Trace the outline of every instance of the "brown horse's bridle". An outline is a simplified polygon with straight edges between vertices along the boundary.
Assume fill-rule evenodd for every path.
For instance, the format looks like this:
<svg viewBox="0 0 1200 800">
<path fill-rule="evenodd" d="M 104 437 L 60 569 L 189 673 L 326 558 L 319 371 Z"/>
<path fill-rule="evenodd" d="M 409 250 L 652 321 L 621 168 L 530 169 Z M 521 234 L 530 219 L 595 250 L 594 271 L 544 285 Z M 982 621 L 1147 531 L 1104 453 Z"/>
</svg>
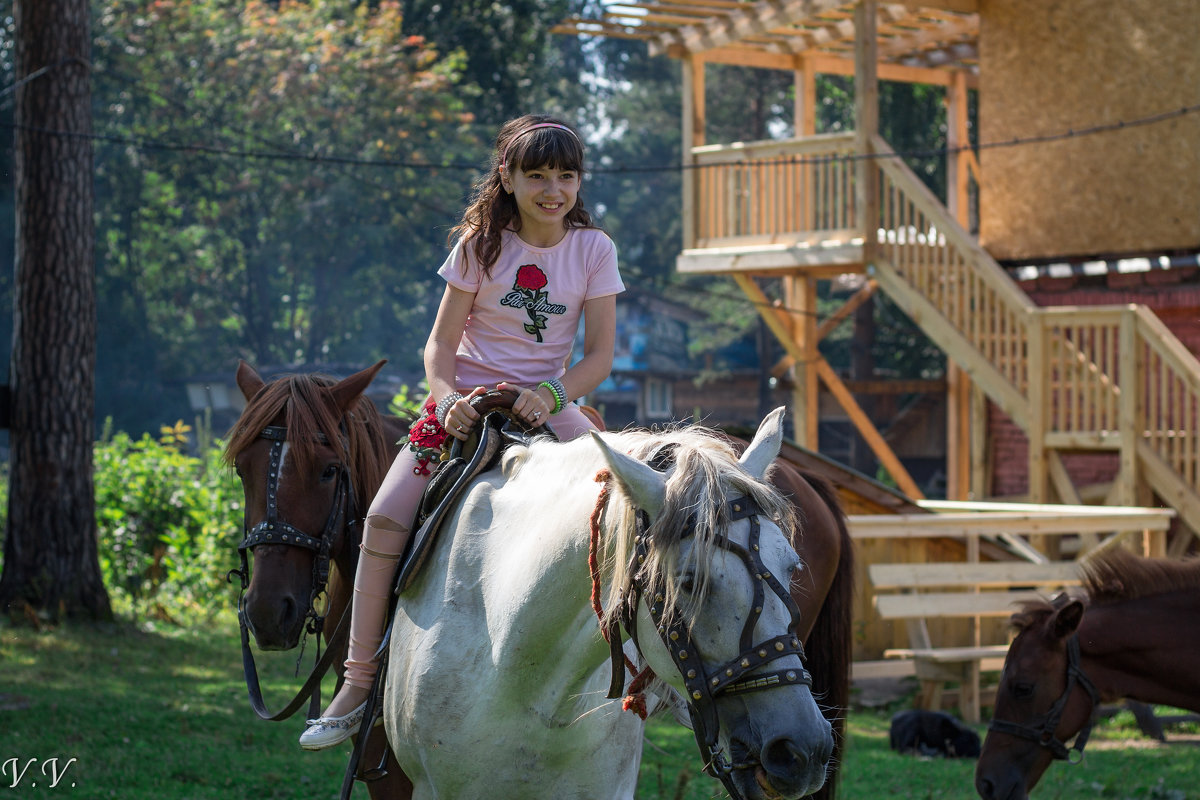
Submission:
<svg viewBox="0 0 1200 800">
<path fill-rule="evenodd" d="M 740 655 L 711 670 L 705 668 L 687 626 L 678 610 L 664 608 L 664 597 L 658 586 L 663 576 L 647 574 L 645 567 L 651 542 L 648 515 L 639 509 L 636 514 L 638 528 L 629 570 L 631 576 L 620 620 L 638 648 L 636 619 L 640 603 L 645 599 L 654 624 L 684 682 L 687 693 L 686 701 L 696 740 L 709 775 L 720 780 L 734 800 L 742 797 L 732 779 L 734 770 L 755 769 L 757 762 L 727 762 L 718 742 L 720 725 L 715 704 L 719 696 L 761 691 L 781 686 L 812 685 L 812 675 L 803 667 L 804 651 L 798 636 L 789 633 L 758 643 L 753 643 L 753 633 L 762 612 L 767 588 L 785 604 L 791 616 L 790 629 L 799 623 L 800 613 L 788 590 L 771 572 L 762 560 L 759 549 L 760 528 L 757 517 L 762 511 L 750 496 L 742 496 L 728 501 L 729 521 L 749 519 L 750 528 L 747 546 L 743 547 L 722 534 L 714 538 L 715 545 L 734 554 L 743 561 L 753 581 L 753 598 L 751 609 L 740 636 Z M 746 678 L 748 673 L 766 664 L 789 655 L 798 655 L 801 667 L 762 673 Z M 694 534 L 694 525 L 689 525 L 681 539 Z M 611 640 L 617 640 L 617 631 L 610 631 Z"/>
<path fill-rule="evenodd" d="M 1072 634 L 1066 642 L 1067 662 L 1066 670 L 1067 680 L 1063 693 L 1043 715 L 1037 716 L 1024 724 L 994 719 L 990 723 L 989 730 L 1026 739 L 1048 749 L 1055 759 L 1079 764 L 1093 725 L 1092 713 L 1069 748 L 1056 735 L 1056 730 L 1070 696 L 1077 684 L 1089 694 L 1093 709 L 1099 705 L 1100 697 L 1096 687 L 1083 671 L 1080 665 L 1080 648 L 1077 634 Z M 1075 752 L 1075 758 L 1070 757 Z"/>
<path fill-rule="evenodd" d="M 333 542 L 342 529 L 351 539 L 351 551 L 356 557 L 359 531 L 354 491 L 348 467 L 344 463 L 339 466 L 332 504 L 320 536 L 315 538 L 280 518 L 277 502 L 283 447 L 287 439 L 287 428 L 283 426 L 266 426 L 258 436 L 271 442 L 267 480 L 266 517 L 253 526 L 245 525 L 245 535 L 238 547 L 241 567 L 230 571 L 226 578 L 231 582 L 235 575 L 242 580 L 238 603 L 238 615 L 241 634 L 244 670 L 252 707 L 260 718 L 275 721 L 288 718 L 297 710 L 306 698 L 310 698 L 310 716 L 316 717 L 320 708 L 319 693 L 320 681 L 340 649 L 348 628 L 349 604 L 329 641 L 325 653 L 321 654 L 320 636 L 324 629 L 325 616 L 317 607 L 327 588 Z M 294 698 L 282 711 L 272 714 L 267 708 L 263 699 L 249 639 L 249 628 L 245 608 L 245 594 L 250 582 L 249 550 L 264 543 L 299 547 L 315 551 L 310 592 L 305 618 L 305 634 L 315 635 L 317 643 L 317 661 L 310 676 Z M 328 445 L 330 440 L 319 431 L 315 436 L 320 443 Z"/>
</svg>

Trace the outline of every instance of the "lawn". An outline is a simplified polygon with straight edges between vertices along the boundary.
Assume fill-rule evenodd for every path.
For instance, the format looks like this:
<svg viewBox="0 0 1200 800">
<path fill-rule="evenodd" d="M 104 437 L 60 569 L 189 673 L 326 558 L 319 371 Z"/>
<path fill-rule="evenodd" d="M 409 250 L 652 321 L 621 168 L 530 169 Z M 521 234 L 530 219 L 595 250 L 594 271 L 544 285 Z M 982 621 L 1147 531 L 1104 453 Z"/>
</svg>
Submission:
<svg viewBox="0 0 1200 800">
<path fill-rule="evenodd" d="M 347 750 L 306 754 L 296 745 L 303 714 L 281 723 L 260 722 L 250 709 L 242 677 L 235 622 L 224 620 L 198 629 L 140 628 L 124 624 L 93 628 L 66 628 L 40 633 L 24 627 L 0 626 L 0 797 L 28 797 L 117 798 L 121 800 L 199 800 L 225 798 L 332 800 L 337 797 Z M 1152 746 L 1138 734 L 1130 715 L 1121 715 L 1097 728 L 1084 765 L 1054 765 L 1034 796 L 1038 798 L 1113 798 L 1117 800 L 1200 800 L 1193 783 L 1200 772 L 1200 748 L 1193 743 Z M 850 740 L 843 769 L 842 800 L 972 799 L 973 761 L 930 760 L 896 755 L 886 745 L 890 709 L 850 713 Z M 669 721 L 653 721 L 648 731 L 638 800 L 705 800 L 724 796 L 718 783 L 700 773 L 692 734 Z M 311 665 L 311 646 L 298 679 L 295 653 L 260 655 L 260 672 L 269 705 L 280 706 L 291 694 Z M 360 786 L 354 797 L 368 797 Z"/>
</svg>

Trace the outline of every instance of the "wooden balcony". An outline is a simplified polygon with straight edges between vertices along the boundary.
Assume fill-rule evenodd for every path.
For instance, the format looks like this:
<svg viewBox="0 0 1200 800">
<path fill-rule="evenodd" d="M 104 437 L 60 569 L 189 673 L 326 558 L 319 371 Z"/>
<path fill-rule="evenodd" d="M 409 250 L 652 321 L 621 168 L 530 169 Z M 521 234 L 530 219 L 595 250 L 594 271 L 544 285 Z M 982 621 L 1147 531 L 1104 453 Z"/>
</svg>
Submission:
<svg viewBox="0 0 1200 800">
<path fill-rule="evenodd" d="M 795 271 L 836 273 L 861 271 L 863 231 L 856 214 L 855 195 L 856 171 L 854 132 L 786 139 L 693 147 L 684 180 L 685 248 L 677 260 L 677 270 L 685 273 L 760 272 Z"/>
</svg>

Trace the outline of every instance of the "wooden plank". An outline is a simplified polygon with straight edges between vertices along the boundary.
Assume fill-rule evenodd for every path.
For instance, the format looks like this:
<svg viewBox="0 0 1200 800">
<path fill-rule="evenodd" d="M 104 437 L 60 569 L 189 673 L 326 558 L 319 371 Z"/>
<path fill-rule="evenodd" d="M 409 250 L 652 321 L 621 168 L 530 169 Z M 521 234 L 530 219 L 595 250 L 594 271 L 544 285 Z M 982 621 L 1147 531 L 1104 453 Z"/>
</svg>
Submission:
<svg viewBox="0 0 1200 800">
<path fill-rule="evenodd" d="M 915 676 L 915 668 L 913 659 L 883 659 L 885 660 L 858 661 L 852 662 L 851 673 L 851 680 L 856 681 L 885 678 L 890 679 Z"/>
<path fill-rule="evenodd" d="M 971 647 L 920 648 L 894 648 L 886 650 L 884 654 L 886 659 L 908 659 L 919 658 L 942 663 L 951 663 L 957 661 L 1003 659 L 1007 654 L 1009 644 Z"/>
<path fill-rule="evenodd" d="M 982 501 L 970 500 L 962 501 L 935 499 L 917 500 L 918 507 L 934 512 L 1006 512 L 1052 514 L 1065 514 L 1075 516 L 1120 516 L 1139 515 L 1148 511 L 1158 513 L 1161 509 L 1135 506 L 1110 506 L 1090 504 L 1070 504 L 1032 503 L 1017 501 Z"/>
<path fill-rule="evenodd" d="M 1167 530 L 1174 515 L 1173 509 L 1127 509 L 1125 513 L 1109 515 L 1092 515 L 1041 514 L 1030 512 L 995 512 L 983 514 L 953 513 L 916 516 L 904 514 L 890 515 L 852 515 L 848 519 L 851 536 L 856 539 L 873 538 L 895 538 L 924 539 L 932 537 L 948 537 L 959 538 L 975 535 L 997 535 L 1005 533 L 1019 533 L 1027 535 L 1056 535 L 1121 531 Z"/>
<path fill-rule="evenodd" d="M 720 248 L 686 249 L 676 259 L 676 271 L 685 274 L 705 274 L 746 273 L 777 274 L 800 270 L 827 270 L 829 275 L 862 271 L 862 246 L 833 239 L 830 244 L 810 243 L 797 236 L 798 241 L 773 244 L 752 243 L 748 246 L 731 246 L 728 241 Z M 697 242 L 700 248 L 704 247 L 705 242 Z"/>
<path fill-rule="evenodd" d="M 1019 603 L 1045 599 L 1045 594 L 1035 591 L 1000 591 L 974 593 L 964 592 L 876 595 L 874 599 L 876 610 L 883 619 L 901 619 L 919 617 L 939 617 L 966 618 L 979 616 L 1006 617 L 1015 612 Z"/>
<path fill-rule="evenodd" d="M 1037 563 L 1015 562 L 952 562 L 872 564 L 868 566 L 870 579 L 875 589 L 922 588 L 937 586 L 970 588 L 974 587 L 987 588 L 1017 586 L 1048 585 L 1058 586 L 1079 584 L 1080 580 L 1081 566 L 1078 562 L 1068 561 Z"/>
</svg>

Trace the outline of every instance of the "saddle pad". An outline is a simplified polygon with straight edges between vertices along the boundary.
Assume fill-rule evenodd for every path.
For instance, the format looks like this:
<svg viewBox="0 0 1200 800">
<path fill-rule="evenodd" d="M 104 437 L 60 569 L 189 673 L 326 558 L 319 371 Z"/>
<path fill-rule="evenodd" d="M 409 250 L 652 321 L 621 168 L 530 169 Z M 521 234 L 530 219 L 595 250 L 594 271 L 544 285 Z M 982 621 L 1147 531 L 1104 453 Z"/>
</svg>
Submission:
<svg viewBox="0 0 1200 800">
<path fill-rule="evenodd" d="M 455 506 L 465 490 L 477 476 L 495 465 L 504 449 L 512 443 L 528 443 L 529 436 L 513 428 L 504 414 L 493 412 L 485 416 L 479 428 L 478 443 L 469 460 L 461 457 L 442 463 L 436 476 L 432 479 L 420 504 L 422 518 L 415 534 L 410 540 L 397 574 L 394 590 L 395 594 L 401 594 L 410 586 L 426 560 L 448 511 Z M 444 490 L 443 494 L 431 510 L 427 510 L 428 498 Z M 448 488 L 444 485 L 452 480 Z"/>
</svg>

